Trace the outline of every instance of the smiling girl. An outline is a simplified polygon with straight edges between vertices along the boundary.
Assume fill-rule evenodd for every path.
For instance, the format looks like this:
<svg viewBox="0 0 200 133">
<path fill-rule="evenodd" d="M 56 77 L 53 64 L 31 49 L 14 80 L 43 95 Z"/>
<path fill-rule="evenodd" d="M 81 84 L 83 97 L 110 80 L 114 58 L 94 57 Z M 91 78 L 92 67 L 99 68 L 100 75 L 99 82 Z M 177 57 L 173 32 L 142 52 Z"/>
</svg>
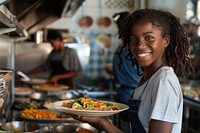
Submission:
<svg viewBox="0 0 200 133">
<path fill-rule="evenodd" d="M 183 105 L 183 98 L 181 89 L 177 74 L 189 73 L 193 70 L 189 58 L 189 45 L 185 31 L 180 23 L 178 18 L 168 12 L 152 9 L 141 9 L 132 13 L 124 22 L 122 31 L 120 35 L 124 42 L 123 49 L 128 49 L 132 58 L 132 64 L 139 64 L 144 70 L 140 78 L 138 86 L 129 100 L 129 114 L 127 114 L 129 118 L 129 122 L 123 122 L 126 128 L 120 130 L 109 122 L 106 118 L 98 117 L 89 117 L 83 116 L 79 118 L 75 116 L 73 117 L 81 121 L 87 122 L 96 127 L 109 133 L 127 132 L 138 133 L 181 133 Z"/>
</svg>

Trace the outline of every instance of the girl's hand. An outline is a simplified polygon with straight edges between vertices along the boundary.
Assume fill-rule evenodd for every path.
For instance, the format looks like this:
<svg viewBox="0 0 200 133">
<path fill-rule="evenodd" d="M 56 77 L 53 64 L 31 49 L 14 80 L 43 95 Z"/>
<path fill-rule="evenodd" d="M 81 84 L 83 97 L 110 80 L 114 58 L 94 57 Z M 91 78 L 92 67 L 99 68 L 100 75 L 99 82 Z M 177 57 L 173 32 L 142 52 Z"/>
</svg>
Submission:
<svg viewBox="0 0 200 133">
<path fill-rule="evenodd" d="M 105 121 L 109 122 L 107 118 L 108 117 L 97 117 L 93 116 L 95 117 L 87 116 L 83 116 L 71 115 L 74 119 L 79 120 L 79 121 L 88 123 L 92 126 L 100 130 L 105 130 L 101 128 L 103 127 L 102 126 L 103 122 L 107 122 Z"/>
</svg>

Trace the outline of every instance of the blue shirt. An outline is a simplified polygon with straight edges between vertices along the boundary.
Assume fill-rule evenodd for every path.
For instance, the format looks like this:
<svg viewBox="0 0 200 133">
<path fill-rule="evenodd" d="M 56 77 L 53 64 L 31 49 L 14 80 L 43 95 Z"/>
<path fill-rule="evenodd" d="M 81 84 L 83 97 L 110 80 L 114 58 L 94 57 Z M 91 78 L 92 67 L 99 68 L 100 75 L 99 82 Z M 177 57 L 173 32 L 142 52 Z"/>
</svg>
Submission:
<svg viewBox="0 0 200 133">
<path fill-rule="evenodd" d="M 131 60 L 127 60 L 126 57 L 128 53 L 129 52 L 124 50 L 121 55 L 121 56 L 123 63 L 121 67 L 121 69 L 120 70 L 118 66 L 120 62 L 120 60 L 116 53 L 120 50 L 122 46 L 120 45 L 116 50 L 113 59 L 113 68 L 115 80 L 116 84 L 119 84 L 121 87 L 119 91 L 118 89 L 118 93 L 120 93 L 119 97 L 119 102 L 126 103 L 127 103 L 129 98 L 133 92 L 136 87 L 138 83 L 138 80 L 137 69 L 135 65 L 133 68 Z"/>
</svg>

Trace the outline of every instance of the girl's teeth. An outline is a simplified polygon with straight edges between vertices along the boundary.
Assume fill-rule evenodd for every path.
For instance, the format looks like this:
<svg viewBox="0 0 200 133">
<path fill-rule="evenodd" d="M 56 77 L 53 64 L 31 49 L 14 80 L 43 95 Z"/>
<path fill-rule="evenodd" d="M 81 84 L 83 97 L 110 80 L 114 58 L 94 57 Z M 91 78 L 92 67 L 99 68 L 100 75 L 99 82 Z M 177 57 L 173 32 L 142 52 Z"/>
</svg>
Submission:
<svg viewBox="0 0 200 133">
<path fill-rule="evenodd" d="M 139 57 L 142 57 L 150 55 L 150 53 L 144 53 L 142 54 L 138 54 Z"/>
</svg>

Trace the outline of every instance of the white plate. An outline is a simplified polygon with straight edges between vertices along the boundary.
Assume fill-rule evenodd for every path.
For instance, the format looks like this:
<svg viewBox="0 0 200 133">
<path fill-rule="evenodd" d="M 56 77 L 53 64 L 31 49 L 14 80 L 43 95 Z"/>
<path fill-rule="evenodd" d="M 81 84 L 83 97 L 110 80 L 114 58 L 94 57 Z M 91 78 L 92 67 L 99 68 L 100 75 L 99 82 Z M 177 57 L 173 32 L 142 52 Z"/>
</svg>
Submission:
<svg viewBox="0 0 200 133">
<path fill-rule="evenodd" d="M 64 100 L 62 101 L 58 101 L 53 103 L 55 107 L 58 111 L 70 114 L 85 116 L 108 116 L 116 114 L 126 110 L 129 109 L 129 106 L 126 105 L 121 103 L 113 102 L 108 102 L 111 103 L 121 108 L 120 109 L 120 110 L 107 111 L 103 111 L 89 110 L 84 110 L 70 109 L 65 107 L 61 107 L 61 104 L 62 106 L 63 102 L 67 102 L 71 100 Z M 105 101 L 103 102 L 107 102 L 109 101 Z"/>
<path fill-rule="evenodd" d="M 25 79 L 21 79 L 21 81 L 23 81 L 25 83 L 33 85 L 38 84 L 45 84 L 47 81 L 47 79 L 40 79 L 34 78 L 29 80 Z"/>
<path fill-rule="evenodd" d="M 15 90 L 14 94 L 17 95 L 28 95 L 32 93 L 31 89 L 27 87 L 16 87 Z"/>
</svg>

